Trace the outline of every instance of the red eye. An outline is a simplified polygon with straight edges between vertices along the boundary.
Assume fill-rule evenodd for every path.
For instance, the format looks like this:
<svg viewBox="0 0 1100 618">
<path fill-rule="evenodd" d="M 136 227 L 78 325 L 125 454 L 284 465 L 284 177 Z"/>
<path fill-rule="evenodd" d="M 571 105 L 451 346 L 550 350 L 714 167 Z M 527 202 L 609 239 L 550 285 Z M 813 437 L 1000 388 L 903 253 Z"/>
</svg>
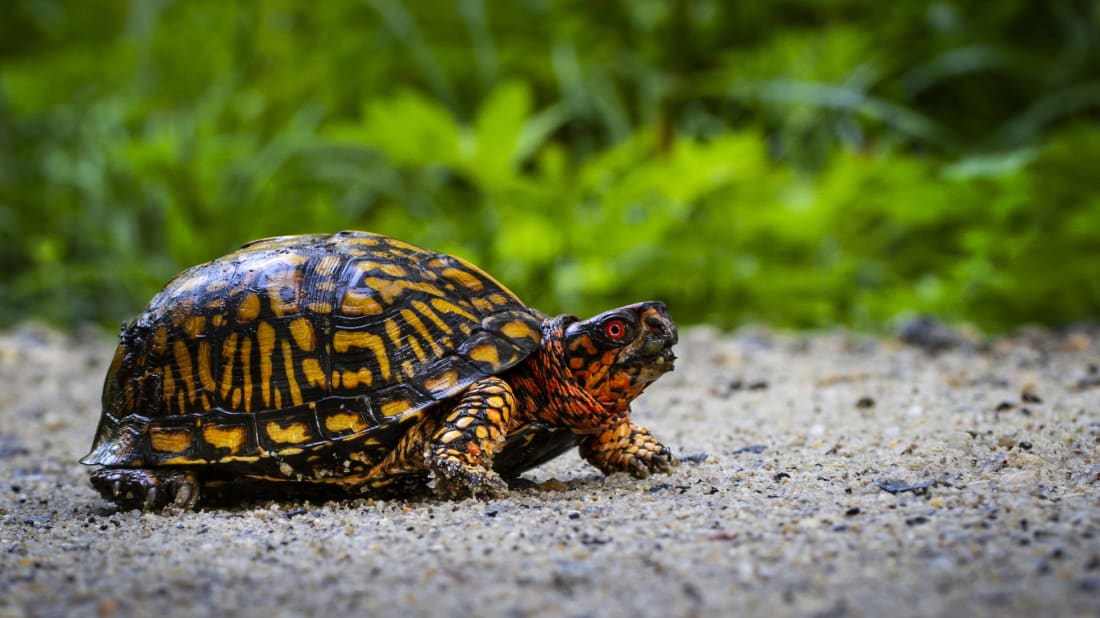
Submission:
<svg viewBox="0 0 1100 618">
<path fill-rule="evenodd" d="M 625 323 L 619 320 L 613 320 L 605 324 L 605 332 L 608 337 L 613 340 L 618 340 L 624 337 L 627 331 Z"/>
</svg>

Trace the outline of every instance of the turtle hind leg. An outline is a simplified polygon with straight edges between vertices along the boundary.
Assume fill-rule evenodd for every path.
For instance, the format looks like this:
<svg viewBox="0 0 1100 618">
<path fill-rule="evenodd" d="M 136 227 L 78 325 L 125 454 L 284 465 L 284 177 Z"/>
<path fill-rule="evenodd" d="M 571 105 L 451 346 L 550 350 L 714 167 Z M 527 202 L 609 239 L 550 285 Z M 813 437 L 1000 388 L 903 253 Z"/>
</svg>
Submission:
<svg viewBox="0 0 1100 618">
<path fill-rule="evenodd" d="M 159 510 L 169 506 L 185 510 L 193 510 L 201 494 L 199 481 L 194 471 L 185 469 L 159 468 L 103 468 L 91 473 L 91 483 L 103 497 L 114 502 L 124 509 L 140 508 L 146 511 Z"/>
</svg>

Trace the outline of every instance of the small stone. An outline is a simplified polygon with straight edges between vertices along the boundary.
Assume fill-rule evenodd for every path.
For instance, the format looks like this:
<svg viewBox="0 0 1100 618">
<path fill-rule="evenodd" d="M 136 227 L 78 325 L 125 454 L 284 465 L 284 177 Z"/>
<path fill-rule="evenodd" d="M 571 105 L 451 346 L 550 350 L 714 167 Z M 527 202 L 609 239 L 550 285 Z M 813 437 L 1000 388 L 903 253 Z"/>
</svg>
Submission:
<svg viewBox="0 0 1100 618">
<path fill-rule="evenodd" d="M 908 320 L 901 325 L 898 332 L 898 338 L 905 343 L 923 349 L 928 352 L 940 352 L 961 345 L 962 337 L 941 321 L 931 316 L 926 315 Z"/>
<path fill-rule="evenodd" d="M 1095 577 L 1090 576 L 1079 578 L 1076 582 L 1076 587 L 1080 590 L 1088 592 L 1100 592 L 1100 577 Z"/>
<path fill-rule="evenodd" d="M 735 455 L 745 453 L 759 454 L 764 452 L 767 448 L 767 445 L 757 444 L 736 449 L 730 453 Z"/>
<path fill-rule="evenodd" d="M 1087 351 L 1091 344 L 1091 339 L 1088 334 L 1081 332 L 1070 333 L 1063 341 L 1063 347 L 1067 352 L 1076 353 Z"/>
<path fill-rule="evenodd" d="M 889 493 L 894 494 L 905 492 L 912 492 L 918 495 L 926 494 L 928 488 L 936 485 L 937 481 L 933 479 L 927 479 L 915 484 L 911 484 L 905 481 L 896 479 L 886 479 L 884 480 L 876 480 L 875 483 L 879 488 Z"/>
</svg>

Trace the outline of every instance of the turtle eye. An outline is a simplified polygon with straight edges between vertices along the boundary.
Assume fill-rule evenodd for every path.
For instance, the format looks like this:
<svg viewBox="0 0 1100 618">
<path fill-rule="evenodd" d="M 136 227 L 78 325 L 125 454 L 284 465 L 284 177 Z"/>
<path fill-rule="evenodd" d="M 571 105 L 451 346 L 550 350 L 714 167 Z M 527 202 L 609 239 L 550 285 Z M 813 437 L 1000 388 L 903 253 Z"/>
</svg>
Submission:
<svg viewBox="0 0 1100 618">
<path fill-rule="evenodd" d="M 616 318 L 605 322 L 603 326 L 604 333 L 608 339 L 614 342 L 621 341 L 628 336 L 629 331 L 629 327 L 627 323 L 621 319 Z"/>
</svg>

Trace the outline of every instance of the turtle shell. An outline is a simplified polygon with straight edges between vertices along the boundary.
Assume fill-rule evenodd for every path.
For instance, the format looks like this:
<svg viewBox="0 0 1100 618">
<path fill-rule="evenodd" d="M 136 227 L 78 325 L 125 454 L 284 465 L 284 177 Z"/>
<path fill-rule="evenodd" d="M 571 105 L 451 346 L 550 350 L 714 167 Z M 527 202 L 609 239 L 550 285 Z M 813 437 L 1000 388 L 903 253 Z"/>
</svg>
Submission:
<svg viewBox="0 0 1100 618">
<path fill-rule="evenodd" d="M 332 235 L 288 236 L 255 241 L 222 258 L 188 269 L 169 282 L 132 324 L 123 325 L 120 342 L 104 386 L 102 414 L 93 447 L 82 463 L 125 467 L 218 465 L 253 474 L 287 477 L 287 461 L 314 477 L 359 473 L 389 452 L 403 433 L 436 403 L 459 393 L 475 381 L 513 367 L 538 347 L 543 314 L 524 305 L 513 293 L 478 268 L 458 257 L 431 252 L 397 240 L 365 232 L 343 232 Z"/>
</svg>

